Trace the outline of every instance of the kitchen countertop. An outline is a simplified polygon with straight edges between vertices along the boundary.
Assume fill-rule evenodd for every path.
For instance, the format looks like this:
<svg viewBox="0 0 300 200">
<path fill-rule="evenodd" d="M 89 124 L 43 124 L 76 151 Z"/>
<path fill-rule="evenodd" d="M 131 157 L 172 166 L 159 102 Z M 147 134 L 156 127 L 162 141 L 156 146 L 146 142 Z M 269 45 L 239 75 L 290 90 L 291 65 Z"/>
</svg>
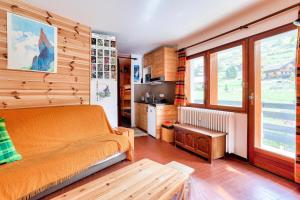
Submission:
<svg viewBox="0 0 300 200">
<path fill-rule="evenodd" d="M 168 103 L 148 103 L 139 101 L 135 101 L 135 103 L 147 104 L 153 106 L 157 107 L 158 106 L 163 106 L 172 105 L 174 104 Z"/>
</svg>

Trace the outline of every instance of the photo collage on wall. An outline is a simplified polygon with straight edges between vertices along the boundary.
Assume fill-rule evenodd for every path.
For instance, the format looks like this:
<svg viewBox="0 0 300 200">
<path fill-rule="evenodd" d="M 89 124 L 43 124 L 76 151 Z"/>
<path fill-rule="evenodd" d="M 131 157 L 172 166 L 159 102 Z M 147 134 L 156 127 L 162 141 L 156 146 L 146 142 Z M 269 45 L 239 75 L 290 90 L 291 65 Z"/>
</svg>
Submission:
<svg viewBox="0 0 300 200">
<path fill-rule="evenodd" d="M 92 47 L 91 51 L 91 55 L 92 71 L 91 78 L 100 79 L 112 79 L 117 80 L 117 59 L 116 40 L 114 36 L 103 35 L 101 34 L 93 33 L 92 36 L 91 43 Z"/>
</svg>

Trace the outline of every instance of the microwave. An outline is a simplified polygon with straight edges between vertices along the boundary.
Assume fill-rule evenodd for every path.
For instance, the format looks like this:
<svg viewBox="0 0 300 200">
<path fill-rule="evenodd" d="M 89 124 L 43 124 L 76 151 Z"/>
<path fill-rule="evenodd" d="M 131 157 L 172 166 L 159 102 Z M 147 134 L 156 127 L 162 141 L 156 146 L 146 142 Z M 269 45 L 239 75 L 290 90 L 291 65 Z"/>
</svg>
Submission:
<svg viewBox="0 0 300 200">
<path fill-rule="evenodd" d="M 151 82 L 151 74 L 146 74 L 145 77 L 145 83 L 147 83 Z"/>
<path fill-rule="evenodd" d="M 143 68 L 143 83 L 150 83 L 151 81 L 151 67 L 147 67 Z"/>
</svg>

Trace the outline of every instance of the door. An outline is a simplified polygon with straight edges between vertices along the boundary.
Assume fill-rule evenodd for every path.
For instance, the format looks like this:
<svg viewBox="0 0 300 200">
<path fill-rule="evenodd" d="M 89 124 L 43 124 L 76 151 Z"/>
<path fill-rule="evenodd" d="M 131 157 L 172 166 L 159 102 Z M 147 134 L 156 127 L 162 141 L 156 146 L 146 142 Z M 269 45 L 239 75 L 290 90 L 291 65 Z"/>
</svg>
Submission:
<svg viewBox="0 0 300 200">
<path fill-rule="evenodd" d="M 185 147 L 188 149 L 194 150 L 194 145 L 195 137 L 193 133 L 186 133 L 185 138 Z"/>
<path fill-rule="evenodd" d="M 114 128 L 118 127 L 118 91 L 117 80 L 111 79 L 104 80 L 100 79 L 91 79 L 91 91 L 90 95 L 91 97 L 90 104 L 93 105 L 101 105 L 103 108 L 105 112 L 109 122 L 112 127 Z"/>
<path fill-rule="evenodd" d="M 184 142 L 185 134 L 183 130 L 176 128 L 175 129 L 175 143 L 179 145 L 184 146 Z"/>
<path fill-rule="evenodd" d="M 119 125 L 120 126 L 131 128 L 131 116 L 132 115 L 131 110 L 131 58 L 120 57 L 118 60 L 118 101 L 119 113 L 118 117 Z"/>
<path fill-rule="evenodd" d="M 147 129 L 148 134 L 149 134 L 154 137 L 156 137 L 156 108 L 154 106 L 148 105 L 148 131 Z"/>
<path fill-rule="evenodd" d="M 137 116 L 140 116 L 140 104 L 139 103 L 135 103 L 135 117 L 136 115 L 135 120 L 136 127 L 140 127 L 140 117 Z"/>
<path fill-rule="evenodd" d="M 140 125 L 143 130 L 147 131 L 148 127 L 148 105 L 146 104 L 141 104 L 140 117 Z"/>
<path fill-rule="evenodd" d="M 136 120 L 136 124 L 137 122 L 136 126 L 145 131 L 147 131 L 148 123 L 148 116 L 147 112 L 148 108 L 146 107 L 149 105 L 141 103 L 136 103 L 137 107 L 136 105 L 137 111 Z"/>
<path fill-rule="evenodd" d="M 255 36 L 250 39 L 250 45 L 249 98 L 249 160 L 255 165 L 273 172 L 287 178 L 293 179 L 295 152 L 296 130 L 296 89 L 295 84 L 297 33 L 297 29 L 292 26 L 286 26 Z"/>
<path fill-rule="evenodd" d="M 153 65 L 151 67 L 151 78 L 158 78 L 164 76 L 164 48 L 160 48 L 160 49 L 155 51 L 153 54 L 154 55 L 153 58 Z"/>
</svg>

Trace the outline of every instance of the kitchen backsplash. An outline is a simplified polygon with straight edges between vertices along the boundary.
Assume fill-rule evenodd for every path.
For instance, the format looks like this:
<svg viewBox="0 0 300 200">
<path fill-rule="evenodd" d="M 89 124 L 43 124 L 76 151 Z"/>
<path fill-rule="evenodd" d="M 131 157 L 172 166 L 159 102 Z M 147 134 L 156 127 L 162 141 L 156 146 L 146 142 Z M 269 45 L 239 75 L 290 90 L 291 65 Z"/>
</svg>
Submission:
<svg viewBox="0 0 300 200">
<path fill-rule="evenodd" d="M 164 94 L 168 102 L 169 103 L 173 104 L 175 96 L 175 82 L 162 82 L 161 84 L 157 84 L 153 85 L 149 84 L 135 84 L 134 90 L 135 94 L 135 101 L 140 101 L 142 96 L 146 96 L 144 95 L 148 92 L 151 96 L 152 95 L 154 94 L 157 99 L 159 96 L 159 94 Z"/>
</svg>

